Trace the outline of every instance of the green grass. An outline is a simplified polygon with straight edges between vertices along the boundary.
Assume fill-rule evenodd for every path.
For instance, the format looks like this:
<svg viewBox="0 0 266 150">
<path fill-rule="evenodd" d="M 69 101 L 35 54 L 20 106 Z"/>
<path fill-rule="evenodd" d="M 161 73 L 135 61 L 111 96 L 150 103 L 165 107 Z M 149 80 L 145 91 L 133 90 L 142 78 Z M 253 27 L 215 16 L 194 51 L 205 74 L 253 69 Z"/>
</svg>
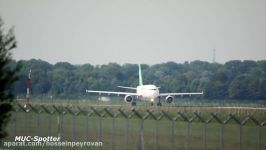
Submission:
<svg viewBox="0 0 266 150">
<path fill-rule="evenodd" d="M 126 148 L 134 150 L 139 148 L 141 131 L 141 121 L 132 113 L 132 107 L 125 103 L 118 102 L 110 104 L 115 105 L 120 105 L 122 106 L 106 107 L 114 114 L 118 113 L 119 108 L 124 110 L 128 114 L 132 114 L 132 118 L 128 120 L 128 133 L 126 137 L 126 126 L 127 120 L 122 115 L 118 115 L 114 121 L 114 129 L 112 125 L 114 119 L 110 117 L 105 113 L 105 118 L 102 118 L 102 130 L 100 130 L 100 117 L 94 114 L 90 116 L 82 114 L 75 116 L 67 113 L 63 116 L 55 112 L 51 115 L 42 110 L 38 115 L 31 110 L 28 114 L 16 107 L 17 112 L 13 112 L 11 120 L 7 128 L 9 135 L 4 141 L 14 141 L 14 137 L 19 135 L 30 136 L 61 136 L 63 141 L 102 141 L 104 146 L 100 149 L 125 149 Z M 163 116 L 158 122 L 150 117 L 143 121 L 143 136 L 145 149 L 155 149 L 156 143 L 156 127 L 158 128 L 157 133 L 157 149 L 170 149 L 172 139 L 174 149 L 185 149 L 188 145 L 190 149 L 202 149 L 204 136 L 204 124 L 197 119 L 192 122 L 188 131 L 189 124 L 182 119 L 176 112 L 180 111 L 190 118 L 196 116 L 192 113 L 195 111 L 201 112 L 201 116 L 207 119 L 211 118 L 211 113 L 217 112 L 219 117 L 225 120 L 230 112 L 242 120 L 244 120 L 249 111 L 245 111 L 233 112 L 236 110 L 220 110 L 208 108 L 194 107 L 172 107 L 168 106 L 160 107 L 151 107 L 147 104 L 139 104 L 135 109 L 143 116 L 147 113 L 147 109 L 153 112 L 157 117 L 160 116 L 162 111 L 168 112 L 171 117 L 177 117 L 177 121 L 173 123 Z M 104 113 L 103 107 L 97 106 L 104 102 L 70 101 L 58 101 L 53 102 L 41 101 L 32 101 L 35 108 L 41 109 L 40 105 L 45 105 L 51 111 L 53 110 L 52 105 L 62 108 L 67 106 L 74 112 L 78 112 L 77 106 L 89 112 L 91 111 L 90 106 L 94 106 L 100 113 Z M 229 150 L 239 149 L 239 139 L 240 129 L 238 124 L 231 120 L 224 128 L 224 149 Z M 258 131 L 258 127 L 250 121 L 242 127 L 242 148 L 248 150 L 257 148 Z M 220 136 L 221 125 L 214 120 L 206 126 L 206 149 L 219 149 L 220 145 Z M 266 120 L 264 110 L 254 111 L 254 117 L 261 122 Z M 266 148 L 266 127 L 261 127 L 261 148 Z M 60 147 L 48 147 L 45 149 L 60 149 Z M 172 124 L 174 128 L 174 133 L 172 138 Z M 88 149 L 99 149 L 98 147 L 91 147 Z M 15 149 L 25 149 L 22 147 L 15 147 Z M 69 146 L 62 149 L 72 149 Z M 30 149 L 37 149 L 33 147 L 27 147 Z M 189 130 L 189 136 L 186 135 Z M 125 143 L 128 138 L 128 144 Z M 77 147 L 77 149 L 82 149 Z"/>
</svg>

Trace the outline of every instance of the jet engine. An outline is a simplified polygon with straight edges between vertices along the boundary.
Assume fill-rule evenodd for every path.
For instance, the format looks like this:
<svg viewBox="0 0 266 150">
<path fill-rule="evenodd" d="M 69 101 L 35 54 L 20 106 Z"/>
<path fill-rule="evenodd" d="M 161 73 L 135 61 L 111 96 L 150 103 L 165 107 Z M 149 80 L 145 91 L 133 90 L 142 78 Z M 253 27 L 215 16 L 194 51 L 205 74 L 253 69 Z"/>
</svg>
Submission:
<svg viewBox="0 0 266 150">
<path fill-rule="evenodd" d="M 174 99 L 174 97 L 169 95 L 165 98 L 165 99 L 167 103 L 172 103 Z"/>
<path fill-rule="evenodd" d="M 124 97 L 124 101 L 129 103 L 133 101 L 133 97 L 131 95 L 127 95 Z"/>
</svg>

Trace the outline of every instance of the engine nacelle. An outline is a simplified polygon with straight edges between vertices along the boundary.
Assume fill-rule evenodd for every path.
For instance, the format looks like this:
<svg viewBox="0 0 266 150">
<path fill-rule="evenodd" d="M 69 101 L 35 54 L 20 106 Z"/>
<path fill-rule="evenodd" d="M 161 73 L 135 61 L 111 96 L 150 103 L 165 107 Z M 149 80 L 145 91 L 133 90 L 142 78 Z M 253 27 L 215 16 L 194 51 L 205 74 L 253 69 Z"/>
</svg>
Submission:
<svg viewBox="0 0 266 150">
<path fill-rule="evenodd" d="M 172 103 L 174 99 L 174 97 L 169 95 L 165 98 L 165 99 L 167 103 Z"/>
<path fill-rule="evenodd" d="M 124 101 L 130 103 L 133 101 L 133 97 L 131 95 L 127 95 L 124 97 Z"/>
</svg>

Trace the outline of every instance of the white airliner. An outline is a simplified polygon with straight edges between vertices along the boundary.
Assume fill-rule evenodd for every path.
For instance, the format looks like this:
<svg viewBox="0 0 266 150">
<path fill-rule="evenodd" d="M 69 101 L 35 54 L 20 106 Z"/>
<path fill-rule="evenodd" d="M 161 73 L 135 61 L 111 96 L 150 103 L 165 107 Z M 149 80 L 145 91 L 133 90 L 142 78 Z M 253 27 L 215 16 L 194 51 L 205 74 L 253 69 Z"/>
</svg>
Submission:
<svg viewBox="0 0 266 150">
<path fill-rule="evenodd" d="M 202 95 L 203 93 L 204 92 L 196 93 L 159 93 L 159 87 L 158 87 L 154 85 L 143 85 L 142 78 L 141 66 L 139 63 L 139 86 L 135 87 L 137 88 L 133 87 L 118 86 L 116 87 L 122 88 L 134 90 L 136 90 L 136 93 L 130 92 L 122 92 L 106 91 L 102 91 L 86 90 L 87 93 L 91 93 L 106 94 L 111 95 L 109 94 L 121 95 L 125 95 L 124 100 L 124 101 L 132 104 L 133 106 L 136 105 L 136 99 L 132 98 L 134 97 L 139 98 L 143 100 L 146 100 L 151 102 L 151 104 L 152 106 L 154 102 L 157 98 L 158 99 L 157 106 L 161 106 L 162 105 L 160 100 L 162 96 L 163 97 L 166 97 L 165 100 L 168 103 L 172 103 L 174 98 L 173 96 L 180 95 Z"/>
</svg>

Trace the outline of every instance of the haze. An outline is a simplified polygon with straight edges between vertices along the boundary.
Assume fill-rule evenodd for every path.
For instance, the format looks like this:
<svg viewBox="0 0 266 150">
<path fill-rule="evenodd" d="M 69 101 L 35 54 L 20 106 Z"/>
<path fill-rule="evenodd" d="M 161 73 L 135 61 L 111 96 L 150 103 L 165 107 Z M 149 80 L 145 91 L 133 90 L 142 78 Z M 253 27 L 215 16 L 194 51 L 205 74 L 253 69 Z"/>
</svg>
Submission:
<svg viewBox="0 0 266 150">
<path fill-rule="evenodd" d="M 75 64 L 82 64 L 86 63 L 97 64 L 105 64 L 111 62 L 116 62 L 120 64 L 129 63 L 140 63 L 153 64 L 171 61 L 181 63 L 195 60 L 212 61 L 213 53 L 213 49 L 216 49 L 216 61 L 222 63 L 227 61 L 236 59 L 241 60 L 265 60 L 266 56 L 266 0 L 190 0 L 192 1 L 183 0 L 70 0 L 0 0 L 0 15 L 4 21 L 7 28 L 15 25 L 15 33 L 18 43 L 18 47 L 13 51 L 13 56 L 16 60 L 33 58 L 42 59 L 51 63 L 66 61 Z"/>
</svg>

